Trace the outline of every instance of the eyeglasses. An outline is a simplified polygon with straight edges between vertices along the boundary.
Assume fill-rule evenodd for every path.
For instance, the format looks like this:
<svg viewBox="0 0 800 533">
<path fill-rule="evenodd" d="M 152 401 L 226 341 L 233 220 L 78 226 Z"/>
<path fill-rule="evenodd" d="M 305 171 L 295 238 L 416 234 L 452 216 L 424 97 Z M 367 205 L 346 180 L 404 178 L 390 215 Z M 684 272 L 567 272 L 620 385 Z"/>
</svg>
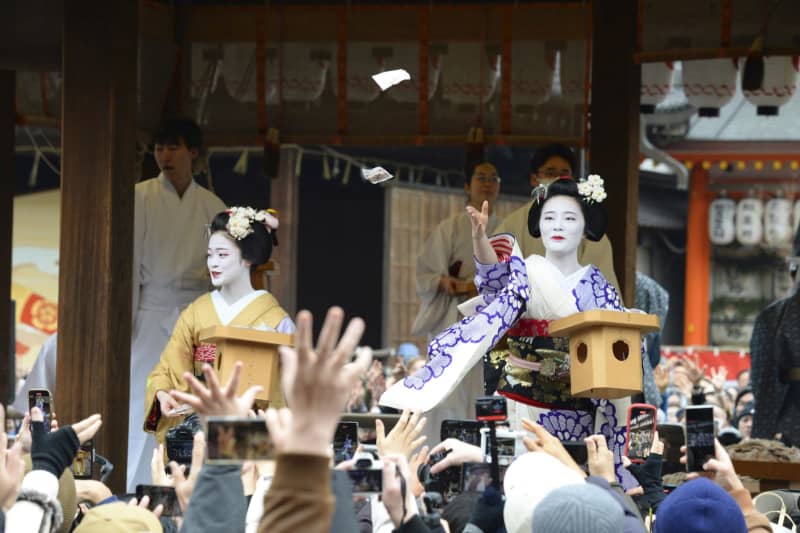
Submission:
<svg viewBox="0 0 800 533">
<path fill-rule="evenodd" d="M 473 176 L 472 180 L 476 180 L 482 184 L 493 184 L 500 183 L 501 179 L 498 175 L 488 176 L 479 175 L 477 176 Z"/>
<path fill-rule="evenodd" d="M 564 172 L 563 170 L 551 167 L 540 169 L 538 172 L 539 175 L 550 179 L 555 179 L 559 178 L 563 176 L 571 177 L 571 171 Z"/>
</svg>

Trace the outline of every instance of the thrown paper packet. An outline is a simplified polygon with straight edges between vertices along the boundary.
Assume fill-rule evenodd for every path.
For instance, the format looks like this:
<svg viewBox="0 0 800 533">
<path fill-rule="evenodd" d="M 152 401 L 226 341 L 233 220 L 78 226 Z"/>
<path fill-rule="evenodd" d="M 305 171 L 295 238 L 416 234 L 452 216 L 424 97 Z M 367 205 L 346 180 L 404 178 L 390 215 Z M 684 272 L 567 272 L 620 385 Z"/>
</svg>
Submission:
<svg viewBox="0 0 800 533">
<path fill-rule="evenodd" d="M 374 184 L 380 183 L 389 180 L 393 178 L 394 176 L 382 167 L 378 166 L 373 168 L 363 168 L 361 172 L 364 179 Z"/>
<path fill-rule="evenodd" d="M 410 75 L 405 69 L 397 69 L 395 70 L 385 71 L 372 76 L 372 78 L 380 88 L 383 91 L 405 80 L 410 80 Z"/>
</svg>

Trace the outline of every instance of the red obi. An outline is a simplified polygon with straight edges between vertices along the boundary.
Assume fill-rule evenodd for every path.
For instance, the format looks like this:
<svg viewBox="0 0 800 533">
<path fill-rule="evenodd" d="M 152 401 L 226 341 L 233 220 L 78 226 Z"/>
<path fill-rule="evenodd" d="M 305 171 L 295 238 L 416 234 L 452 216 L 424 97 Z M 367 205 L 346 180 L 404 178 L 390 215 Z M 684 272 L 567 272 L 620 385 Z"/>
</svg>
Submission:
<svg viewBox="0 0 800 533">
<path fill-rule="evenodd" d="M 546 337 L 550 336 L 549 331 L 549 321 L 545 320 L 527 319 L 520 319 L 513 327 L 508 330 L 507 335 L 513 337 Z"/>
<path fill-rule="evenodd" d="M 200 363 L 207 363 L 211 364 L 215 361 L 216 351 L 216 345 L 208 343 L 202 343 L 195 347 L 193 361 Z"/>
</svg>

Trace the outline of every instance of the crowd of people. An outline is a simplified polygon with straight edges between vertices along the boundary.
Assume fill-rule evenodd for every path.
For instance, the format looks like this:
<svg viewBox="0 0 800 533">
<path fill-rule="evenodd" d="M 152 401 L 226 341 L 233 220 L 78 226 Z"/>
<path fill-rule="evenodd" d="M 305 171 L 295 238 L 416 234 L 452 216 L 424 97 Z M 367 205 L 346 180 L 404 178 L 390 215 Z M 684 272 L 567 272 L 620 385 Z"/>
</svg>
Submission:
<svg viewBox="0 0 800 533">
<path fill-rule="evenodd" d="M 279 223 L 275 212 L 243 207 L 224 208 L 206 216 L 205 257 L 192 239 L 180 243 L 183 261 L 168 263 L 159 253 L 181 239 L 179 234 L 153 232 L 154 222 L 171 204 L 190 226 L 199 212 L 218 205 L 191 180 L 191 164 L 202 144 L 195 124 L 177 120 L 156 134 L 156 158 L 162 174 L 137 186 L 136 281 L 127 493 L 117 494 L 73 464 L 102 425 L 102 412 L 64 426 L 40 404 L 15 406 L 25 413 L 12 444 L 4 432 L 0 438 L 0 532 L 98 531 L 397 532 L 451 531 L 472 533 L 772 531 L 769 520 L 755 508 L 723 444 L 750 439 L 755 410 L 746 372 L 730 383 L 723 369 L 709 373 L 692 356 L 660 361 L 642 348 L 643 401 L 658 411 L 658 424 L 681 423 L 688 406 L 713 405 L 719 441 L 680 487 L 663 485 L 664 444 L 655 431 L 646 460 L 632 462 L 625 456 L 626 414 L 632 399 L 576 398 L 570 392 L 568 347 L 546 330 L 550 321 L 590 309 L 626 310 L 618 293 L 602 202 L 607 196 L 600 176 L 574 179 L 575 157 L 567 147 L 553 146 L 539 150 L 532 164 L 533 199 L 499 225 L 491 210 L 501 182 L 494 165 L 476 161 L 465 186 L 467 211 L 444 222 L 427 243 L 441 252 L 422 255 L 419 266 L 422 307 L 414 330 L 431 338 L 426 357 L 407 347 L 397 356 L 374 360 L 370 348 L 358 348 L 366 323 L 357 317 L 345 326 L 342 308 L 330 308 L 315 342 L 311 314 L 302 310 L 293 320 L 269 292 L 252 287 L 252 271 L 269 258 Z M 294 347 L 281 347 L 280 380 L 238 392 L 244 366 L 238 362 L 223 385 L 215 347 L 200 339 L 200 331 L 217 324 L 294 334 Z M 353 454 L 333 450 L 339 440 L 354 448 L 353 435 L 340 436 L 342 412 L 373 414 L 374 428 L 361 427 Z M 475 420 L 475 401 L 488 394 L 506 408 L 485 432 Z M 242 444 L 232 425 L 235 419 L 247 421 L 258 453 L 236 459 Z M 213 291 L 198 293 L 198 268 L 206 268 Z M 441 434 L 444 420 L 459 420 L 458 438 Z M 271 402 L 267 410 L 259 400 L 266 387 Z M 45 385 L 33 379 L 19 393 Z M 691 455 L 682 447 L 681 464 Z M 226 425 L 211 428 L 223 416 Z"/>
</svg>

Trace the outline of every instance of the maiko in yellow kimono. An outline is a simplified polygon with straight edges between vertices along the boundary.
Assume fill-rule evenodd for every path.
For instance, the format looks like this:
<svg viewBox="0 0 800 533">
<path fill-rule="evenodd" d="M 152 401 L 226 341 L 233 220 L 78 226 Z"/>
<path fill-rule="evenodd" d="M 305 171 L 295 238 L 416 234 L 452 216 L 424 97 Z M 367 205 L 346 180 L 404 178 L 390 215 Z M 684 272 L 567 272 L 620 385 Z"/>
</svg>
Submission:
<svg viewBox="0 0 800 533">
<path fill-rule="evenodd" d="M 286 312 L 272 295 L 265 291 L 256 291 L 228 307 L 217 291 L 200 296 L 182 312 L 159 362 L 148 377 L 145 398 L 145 416 L 144 431 L 155 433 L 158 442 L 163 444 L 167 430 L 179 423 L 183 418 L 169 418 L 161 416 L 160 404 L 156 398 L 157 391 L 162 390 L 168 391 L 173 389 L 188 392 L 189 388 L 183 377 L 184 372 L 191 372 L 196 376 L 202 376 L 202 364 L 209 363 L 218 369 L 215 359 L 215 345 L 200 342 L 199 333 L 208 327 L 224 325 L 290 333 L 294 332 L 294 325 Z M 282 398 L 281 393 L 273 397 Z"/>
</svg>

